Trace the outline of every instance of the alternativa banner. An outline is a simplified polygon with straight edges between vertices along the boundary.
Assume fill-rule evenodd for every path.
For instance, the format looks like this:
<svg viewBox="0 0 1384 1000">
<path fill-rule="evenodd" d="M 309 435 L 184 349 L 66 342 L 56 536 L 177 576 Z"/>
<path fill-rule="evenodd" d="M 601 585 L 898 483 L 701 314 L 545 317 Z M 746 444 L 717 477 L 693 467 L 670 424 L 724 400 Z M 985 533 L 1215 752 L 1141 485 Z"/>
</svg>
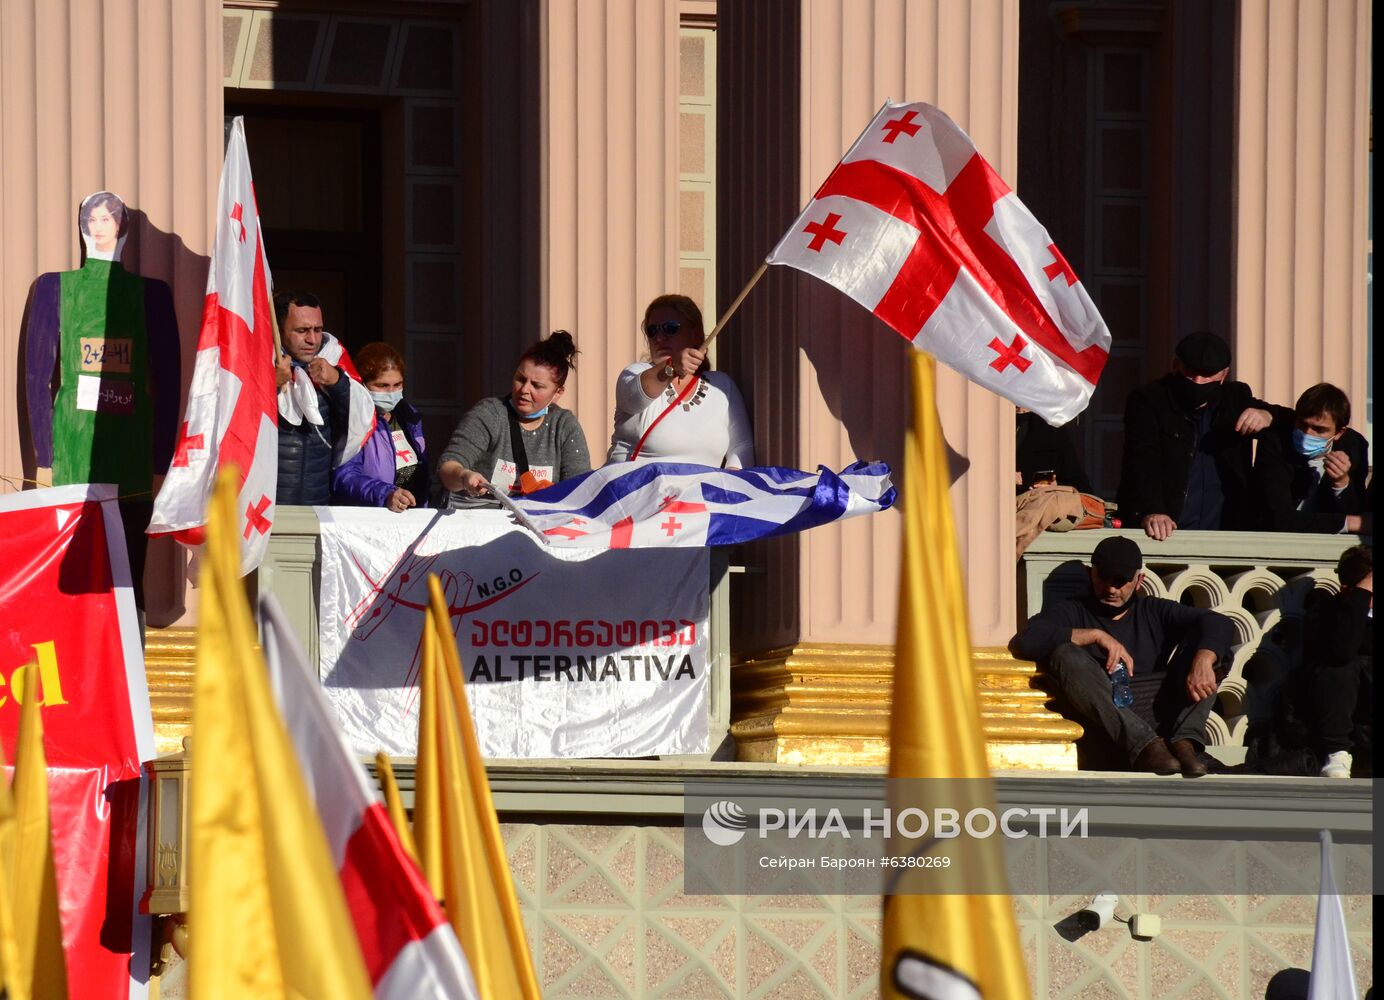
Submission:
<svg viewBox="0 0 1384 1000">
<path fill-rule="evenodd" d="M 709 554 L 707 549 L 597 551 L 546 548 L 499 511 L 440 512 L 321 508 L 320 670 L 326 692 L 355 750 L 411 756 L 416 752 L 419 646 L 429 573 L 438 575 L 449 600 L 481 752 L 490 758 L 621 757 L 707 752 Z"/>
</svg>

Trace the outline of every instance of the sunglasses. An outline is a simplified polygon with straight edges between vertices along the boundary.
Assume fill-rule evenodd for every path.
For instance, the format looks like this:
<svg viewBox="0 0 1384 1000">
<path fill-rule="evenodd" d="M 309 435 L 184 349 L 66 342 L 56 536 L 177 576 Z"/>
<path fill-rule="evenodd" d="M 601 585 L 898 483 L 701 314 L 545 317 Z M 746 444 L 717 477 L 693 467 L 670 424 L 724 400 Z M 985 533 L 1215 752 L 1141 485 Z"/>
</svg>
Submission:
<svg viewBox="0 0 1384 1000">
<path fill-rule="evenodd" d="M 674 336 L 682 329 L 682 322 L 669 320 L 661 323 L 646 323 L 644 327 L 644 331 L 647 337 L 651 339 L 657 336 Z"/>
</svg>

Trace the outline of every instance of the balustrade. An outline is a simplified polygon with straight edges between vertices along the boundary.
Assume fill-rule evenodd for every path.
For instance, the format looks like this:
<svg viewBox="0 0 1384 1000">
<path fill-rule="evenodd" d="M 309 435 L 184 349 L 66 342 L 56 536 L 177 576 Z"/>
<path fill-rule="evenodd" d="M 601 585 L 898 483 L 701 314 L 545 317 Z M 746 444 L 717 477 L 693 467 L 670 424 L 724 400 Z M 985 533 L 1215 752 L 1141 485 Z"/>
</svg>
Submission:
<svg viewBox="0 0 1384 1000">
<path fill-rule="evenodd" d="M 1121 533 L 1136 539 L 1145 557 L 1144 593 L 1216 611 L 1232 620 L 1237 632 L 1228 671 L 1220 685 L 1217 703 L 1207 725 L 1208 748 L 1226 763 L 1243 759 L 1245 733 L 1251 719 L 1267 713 L 1278 684 L 1301 660 L 1301 619 L 1312 602 L 1341 589 L 1334 570 L 1341 553 L 1361 540 L 1353 535 L 1179 531 L 1162 543 L 1130 531 L 1088 530 L 1041 534 L 1019 560 L 1020 616 L 1031 616 L 1049 602 L 1078 594 L 1086 587 L 1090 553 L 1101 540 Z"/>
</svg>

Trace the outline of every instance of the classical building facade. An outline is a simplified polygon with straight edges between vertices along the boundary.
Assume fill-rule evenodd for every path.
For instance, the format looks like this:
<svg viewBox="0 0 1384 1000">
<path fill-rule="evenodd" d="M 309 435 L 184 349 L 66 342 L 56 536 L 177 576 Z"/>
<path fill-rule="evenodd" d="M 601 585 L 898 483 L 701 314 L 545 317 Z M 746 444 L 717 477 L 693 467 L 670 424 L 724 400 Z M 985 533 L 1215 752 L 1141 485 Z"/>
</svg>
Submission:
<svg viewBox="0 0 1384 1000">
<path fill-rule="evenodd" d="M 566 397 L 598 453 L 609 435 L 614 375 L 640 353 L 642 304 L 665 290 L 692 293 L 709 315 L 723 310 L 884 99 L 931 101 L 952 116 L 1049 229 L 1105 314 L 1115 339 L 1107 375 L 1075 432 L 1099 490 L 1113 493 L 1124 391 L 1165 370 L 1175 339 L 1193 328 L 1217 329 L 1234 345 L 1234 375 L 1280 403 L 1322 379 L 1346 387 L 1370 433 L 1369 221 L 1371 6 L 1366 0 L 1105 1 L 1101 0 L 781 0 L 6 0 L 0 8 L 0 192 L 8 235 L 0 249 L 0 453 L 6 489 L 37 477 L 25 431 L 21 331 L 34 277 L 78 264 L 75 205 L 93 190 L 115 190 L 136 213 L 126 259 L 136 272 L 171 283 L 182 333 L 184 393 L 199 325 L 226 115 L 244 114 L 277 287 L 309 287 L 324 298 L 327 323 L 349 346 L 384 338 L 402 349 L 433 441 L 475 400 L 503 389 L 517 353 L 554 327 L 572 330 L 583 353 Z M 867 996 L 880 921 L 870 901 L 821 900 L 826 917 L 719 902 L 703 927 L 691 902 L 646 920 L 643 882 L 574 895 L 578 873 L 620 871 L 678 847 L 637 805 L 641 780 L 672 788 L 633 769 L 620 778 L 619 837 L 529 816 L 532 799 L 516 784 L 505 796 L 543 976 L 552 996 L 645 995 L 686 982 L 682 995 L 747 995 L 796 983 L 797 995 Z M 732 696 L 725 718 L 739 760 L 758 766 L 876 767 L 884 758 L 901 530 L 889 513 L 738 552 L 729 590 Z M 771 268 L 717 342 L 717 361 L 746 391 L 760 462 L 804 468 L 903 455 L 906 344 L 841 295 L 803 275 Z M 1029 602 L 1012 554 L 1013 406 L 946 371 L 940 389 L 972 632 L 996 765 L 1070 770 L 1075 727 L 1044 709 L 1031 669 L 999 653 Z M 1068 900 L 1021 900 L 1036 995 L 1079 996 L 1103 983 L 1114 996 L 1260 995 L 1269 973 L 1310 957 L 1311 908 L 1302 902 L 1166 905 L 1165 926 L 1211 929 L 1217 946 L 1176 945 L 1185 974 L 1171 985 L 1158 978 L 1163 945 L 1068 943 L 1051 929 Z M 198 616 L 183 551 L 155 545 L 146 574 L 154 700 L 170 736 L 185 710 L 187 632 Z M 1350 910 L 1363 985 L 1369 974 L 1368 907 Z M 1253 619 L 1257 591 L 1210 567 Z M 670 948 L 678 980 L 646 978 Z M 1227 741 L 1240 701 L 1225 704 Z"/>
</svg>

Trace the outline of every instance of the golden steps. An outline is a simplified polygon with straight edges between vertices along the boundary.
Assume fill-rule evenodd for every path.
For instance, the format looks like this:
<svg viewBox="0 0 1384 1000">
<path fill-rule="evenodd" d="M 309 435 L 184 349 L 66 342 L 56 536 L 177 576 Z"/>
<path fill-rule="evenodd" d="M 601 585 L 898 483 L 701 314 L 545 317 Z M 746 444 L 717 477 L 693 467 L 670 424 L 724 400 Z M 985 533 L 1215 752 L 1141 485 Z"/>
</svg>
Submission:
<svg viewBox="0 0 1384 1000">
<path fill-rule="evenodd" d="M 893 646 L 803 645 L 767 651 L 732 665 L 731 735 L 736 739 L 738 760 L 798 765 L 884 766 L 888 759 L 888 735 L 893 669 Z M 989 761 L 993 769 L 1077 770 L 1075 741 L 1082 733 L 1081 727 L 1046 708 L 1047 695 L 1037 686 L 1036 664 L 1014 660 L 1005 649 L 983 648 L 972 654 Z"/>
<path fill-rule="evenodd" d="M 841 646 L 818 644 L 772 650 L 732 666 L 731 732 L 737 743 L 737 759 L 797 765 L 818 764 L 881 766 L 887 764 L 894 649 L 889 646 Z M 1004 649 L 978 649 L 972 655 L 989 760 L 993 769 L 1076 770 L 1075 739 L 1081 735 L 1081 727 L 1046 708 L 1047 695 L 1036 686 L 1036 665 L 1012 659 Z M 147 629 L 145 659 L 158 754 L 176 753 L 191 729 L 194 628 Z"/>
<path fill-rule="evenodd" d="M 147 681 L 154 723 L 156 752 L 160 755 L 175 753 L 182 749 L 182 738 L 191 732 L 192 694 L 196 633 L 194 628 L 171 627 L 162 629 L 146 628 L 144 657 Z"/>
</svg>

